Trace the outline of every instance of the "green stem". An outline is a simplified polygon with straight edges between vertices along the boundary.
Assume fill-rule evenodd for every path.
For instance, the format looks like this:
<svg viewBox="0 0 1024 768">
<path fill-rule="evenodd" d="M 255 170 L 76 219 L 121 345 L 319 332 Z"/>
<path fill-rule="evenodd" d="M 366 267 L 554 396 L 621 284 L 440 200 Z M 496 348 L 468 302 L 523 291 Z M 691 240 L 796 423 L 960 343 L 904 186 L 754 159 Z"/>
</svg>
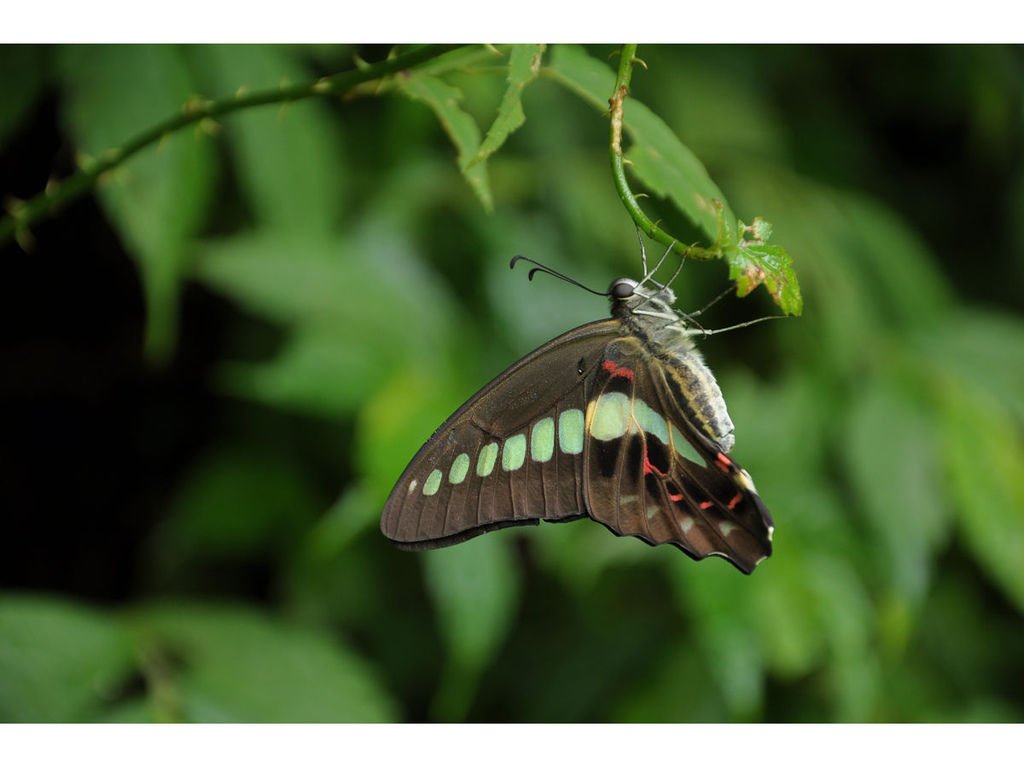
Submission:
<svg viewBox="0 0 1024 768">
<path fill-rule="evenodd" d="M 250 93 L 241 93 L 227 99 L 216 101 L 195 100 L 186 104 L 182 112 L 150 128 L 118 148 L 108 149 L 86 167 L 60 183 L 48 186 L 46 190 L 29 200 L 11 205 L 9 215 L 0 221 L 0 248 L 12 239 L 28 233 L 30 227 L 41 220 L 54 215 L 71 202 L 88 193 L 102 175 L 116 168 L 140 151 L 188 125 L 216 118 L 241 109 L 270 104 L 294 101 L 316 96 L 345 95 L 357 86 L 410 68 L 460 46 L 451 45 L 424 45 L 383 61 L 309 82 Z"/>
<path fill-rule="evenodd" d="M 611 129 L 610 150 L 613 177 L 617 191 L 626 209 L 640 230 L 652 239 L 672 248 L 675 252 L 688 257 L 705 259 L 717 257 L 720 250 L 714 247 L 708 249 L 684 243 L 658 227 L 643 211 L 630 187 L 626 176 L 622 145 L 624 117 L 624 103 L 628 94 L 634 63 L 640 61 L 636 56 L 637 44 L 625 44 L 622 50 L 616 79 L 611 98 L 609 100 Z"/>
</svg>

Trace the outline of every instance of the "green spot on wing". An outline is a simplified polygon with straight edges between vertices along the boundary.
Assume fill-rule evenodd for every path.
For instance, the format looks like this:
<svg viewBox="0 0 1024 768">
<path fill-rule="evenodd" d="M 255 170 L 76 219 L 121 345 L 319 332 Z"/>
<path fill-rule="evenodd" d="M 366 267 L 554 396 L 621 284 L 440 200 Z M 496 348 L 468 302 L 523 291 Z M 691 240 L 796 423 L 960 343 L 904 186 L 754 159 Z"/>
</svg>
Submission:
<svg viewBox="0 0 1024 768">
<path fill-rule="evenodd" d="M 426 496 L 433 496 L 439 489 L 442 478 L 442 472 L 438 469 L 434 469 L 428 477 L 423 487 L 423 494 Z"/>
<path fill-rule="evenodd" d="M 706 463 L 689 441 L 683 436 L 675 425 L 671 425 L 671 430 L 672 444 L 675 452 L 684 458 L 700 466 L 706 466 Z"/>
<path fill-rule="evenodd" d="M 549 416 L 538 421 L 533 427 L 531 433 L 531 457 L 534 461 L 545 462 L 552 458 L 554 447 L 554 419 Z"/>
<path fill-rule="evenodd" d="M 452 466 L 449 473 L 449 481 L 453 484 L 460 484 L 465 478 L 467 474 L 470 462 L 469 457 L 466 453 L 460 453 L 453 462 Z"/>
<path fill-rule="evenodd" d="M 669 445 L 668 425 L 664 418 L 652 409 L 642 400 L 636 399 L 633 404 L 633 418 L 643 432 L 654 435 L 660 439 L 663 444 Z"/>
<path fill-rule="evenodd" d="M 524 464 L 526 453 L 526 438 L 525 434 L 518 434 L 508 438 L 503 446 L 502 455 L 502 468 L 506 471 L 513 471 L 518 469 Z"/>
<path fill-rule="evenodd" d="M 630 399 L 623 393 L 614 392 L 600 396 L 593 405 L 594 410 L 590 426 L 591 435 L 596 439 L 605 441 L 622 437 L 630 426 L 632 417 Z"/>
<path fill-rule="evenodd" d="M 492 442 L 485 446 L 480 452 L 477 463 L 476 472 L 479 477 L 487 477 L 492 473 L 496 460 L 498 452 L 498 444 Z"/>
<path fill-rule="evenodd" d="M 582 454 L 584 438 L 584 416 L 581 409 L 568 409 L 560 414 L 558 423 L 559 445 L 562 452 L 573 455 Z"/>
</svg>

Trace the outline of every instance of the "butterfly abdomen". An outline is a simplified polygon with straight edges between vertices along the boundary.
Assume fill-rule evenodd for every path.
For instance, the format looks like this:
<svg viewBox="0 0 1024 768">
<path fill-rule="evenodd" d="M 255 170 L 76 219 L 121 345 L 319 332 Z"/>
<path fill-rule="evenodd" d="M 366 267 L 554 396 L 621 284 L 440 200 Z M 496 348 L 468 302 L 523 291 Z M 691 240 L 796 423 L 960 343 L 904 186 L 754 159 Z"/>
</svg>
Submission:
<svg viewBox="0 0 1024 768">
<path fill-rule="evenodd" d="M 726 453 L 730 452 L 734 444 L 734 426 L 728 413 L 724 398 L 713 374 L 697 351 L 691 348 L 664 351 L 663 356 L 665 377 L 670 389 L 681 407 L 691 418 L 693 422 Z"/>
</svg>

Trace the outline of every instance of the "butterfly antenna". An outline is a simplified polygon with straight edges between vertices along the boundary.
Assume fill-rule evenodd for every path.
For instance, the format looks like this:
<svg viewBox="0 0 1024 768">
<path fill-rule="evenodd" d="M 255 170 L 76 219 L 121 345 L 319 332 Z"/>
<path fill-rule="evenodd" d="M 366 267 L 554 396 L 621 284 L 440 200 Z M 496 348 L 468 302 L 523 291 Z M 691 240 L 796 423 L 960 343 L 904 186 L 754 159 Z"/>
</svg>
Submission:
<svg viewBox="0 0 1024 768">
<path fill-rule="evenodd" d="M 637 226 L 636 231 L 640 245 L 643 273 L 646 275 L 648 271 L 647 264 L 645 244 L 643 240 L 642 232 L 639 226 Z"/>
<path fill-rule="evenodd" d="M 534 265 L 532 269 L 528 272 L 528 280 L 532 280 L 536 272 L 546 273 L 585 290 L 595 295 L 608 297 L 610 295 L 608 291 L 600 292 L 592 289 L 584 285 L 580 282 L 527 257 L 521 255 L 517 255 L 512 258 L 510 262 L 510 269 L 514 268 L 517 262 L 524 261 Z"/>
<path fill-rule="evenodd" d="M 646 260 L 644 266 L 645 274 L 638 285 L 642 285 L 647 282 L 650 281 L 663 288 L 664 286 L 653 280 L 653 277 L 661 267 L 670 253 L 671 253 L 676 244 L 675 239 L 672 242 L 656 264 L 653 269 L 648 272 L 646 269 Z"/>
</svg>

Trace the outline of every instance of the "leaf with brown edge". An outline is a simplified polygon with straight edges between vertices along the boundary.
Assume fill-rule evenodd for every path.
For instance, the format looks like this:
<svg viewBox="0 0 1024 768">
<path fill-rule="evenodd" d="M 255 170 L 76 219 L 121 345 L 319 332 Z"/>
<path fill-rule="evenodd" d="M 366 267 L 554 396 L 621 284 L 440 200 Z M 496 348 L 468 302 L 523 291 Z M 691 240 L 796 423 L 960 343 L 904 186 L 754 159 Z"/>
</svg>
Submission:
<svg viewBox="0 0 1024 768">
<path fill-rule="evenodd" d="M 740 221 L 738 225 L 739 237 L 735 245 L 726 246 L 723 250 L 729 266 L 729 278 L 737 283 L 737 296 L 746 296 L 762 283 L 777 305 L 788 315 L 799 316 L 802 312 L 803 302 L 798 281 L 792 266 L 792 260 L 783 246 L 767 244 L 771 234 L 771 224 L 757 216 L 752 223 L 747 225 Z"/>
</svg>

